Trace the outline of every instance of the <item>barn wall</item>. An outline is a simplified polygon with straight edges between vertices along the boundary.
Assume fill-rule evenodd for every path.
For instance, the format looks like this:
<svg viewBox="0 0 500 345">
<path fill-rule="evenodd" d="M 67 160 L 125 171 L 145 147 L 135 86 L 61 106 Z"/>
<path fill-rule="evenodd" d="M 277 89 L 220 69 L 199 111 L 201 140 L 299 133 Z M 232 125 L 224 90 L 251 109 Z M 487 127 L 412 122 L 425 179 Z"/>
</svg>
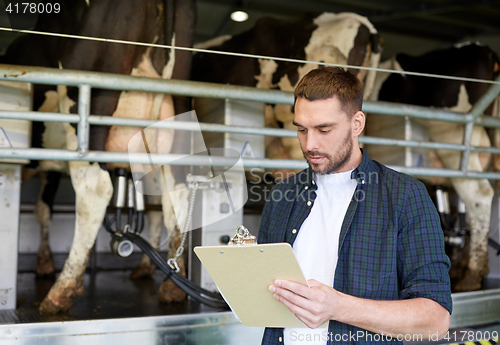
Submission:
<svg viewBox="0 0 500 345">
<path fill-rule="evenodd" d="M 432 50 L 443 48 L 443 42 L 426 39 L 393 33 L 380 31 L 380 35 L 383 40 L 383 49 L 381 59 L 382 62 L 398 53 L 405 52 L 406 54 L 418 56 Z"/>
</svg>

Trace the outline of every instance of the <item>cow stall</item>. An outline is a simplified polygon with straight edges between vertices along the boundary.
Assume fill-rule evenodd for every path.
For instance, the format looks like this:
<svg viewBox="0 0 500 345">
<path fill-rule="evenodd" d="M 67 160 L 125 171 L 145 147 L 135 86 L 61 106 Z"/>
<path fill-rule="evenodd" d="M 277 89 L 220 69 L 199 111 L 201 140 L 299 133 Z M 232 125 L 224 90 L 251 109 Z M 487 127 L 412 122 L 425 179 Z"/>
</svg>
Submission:
<svg viewBox="0 0 500 345">
<path fill-rule="evenodd" d="M 243 327 L 230 311 L 210 308 L 188 298 L 184 303 L 159 306 L 151 292 L 151 286 L 161 282 L 163 276 L 157 273 L 149 283 L 130 283 L 125 272 L 95 272 L 86 276 L 84 296 L 76 297 L 73 311 L 54 316 L 39 314 L 35 308 L 41 289 L 32 285 L 33 275 L 17 275 L 17 298 L 25 299 L 13 307 L 0 308 L 0 344 L 55 342 L 89 343 L 119 343 L 127 344 L 150 342 L 166 344 L 189 343 L 201 343 L 254 344 L 260 341 L 262 329 Z M 158 165 L 186 164 L 186 160 L 178 163 L 179 156 L 172 154 L 135 154 L 88 151 L 88 125 L 110 125 L 147 127 L 155 125 L 163 129 L 173 128 L 193 131 L 192 123 L 185 121 L 174 122 L 112 118 L 89 114 L 88 105 L 92 88 L 155 92 L 218 99 L 235 99 L 236 103 L 225 101 L 215 106 L 224 108 L 223 114 L 241 106 L 237 102 L 249 102 L 293 104 L 293 94 L 288 92 L 258 90 L 253 88 L 224 86 L 215 84 L 152 79 L 100 73 L 70 71 L 2 65 L 0 69 L 0 79 L 12 81 L 79 87 L 79 114 L 44 113 L 25 111 L 0 111 L 0 118 L 45 121 L 62 121 L 78 124 L 77 150 L 22 148 L 0 148 L 0 158 L 101 162 L 149 162 L 150 157 Z M 500 289 L 493 288 L 488 290 L 453 294 L 454 310 L 451 321 L 452 328 L 467 332 L 500 331 Z M 420 107 L 369 102 L 364 102 L 364 112 L 399 116 L 433 118 L 445 121 L 465 123 L 471 128 L 474 123 L 499 128 L 500 120 L 483 118 L 479 116 L 487 105 L 499 94 L 499 83 L 493 85 L 480 104 L 475 107 L 474 115 L 456 113 Z M 232 140 L 230 134 L 237 138 L 241 135 L 295 137 L 296 131 L 260 127 L 255 123 L 241 123 L 230 121 L 209 124 L 199 123 L 200 130 L 209 133 L 226 133 L 222 140 L 223 146 Z M 499 148 L 478 148 L 470 145 L 470 137 L 464 138 L 465 145 L 455 145 L 406 140 L 365 137 L 360 138 L 360 143 L 425 148 L 445 148 L 461 151 L 467 156 L 472 150 L 500 154 Z M 395 166 L 394 169 L 417 176 L 433 176 L 500 179 L 500 173 L 484 173 L 467 171 L 465 164 L 465 169 L 459 170 Z M 301 169 L 306 167 L 305 161 L 275 160 L 253 157 L 258 150 L 258 142 L 253 144 L 254 152 L 244 150 L 240 141 L 235 147 L 239 152 L 249 152 L 242 160 L 245 168 L 276 168 Z M 234 165 L 234 160 L 222 155 L 212 159 L 212 166 L 222 168 Z M 197 238 L 191 237 L 192 243 L 210 244 L 209 239 L 204 243 L 203 236 L 209 238 L 214 229 L 208 229 Z M 200 166 L 205 162 L 202 157 L 189 157 L 187 165 Z M 212 235 L 216 242 L 230 233 L 223 232 Z M 10 259 L 11 270 L 17 260 L 15 252 Z M 5 242 L 0 242 L 0 252 L 7 251 Z M 255 234 L 258 222 L 253 216 L 255 227 L 248 226 Z M 235 223 L 246 219 L 235 213 Z M 235 188 L 243 183 L 235 181 L 231 184 Z M 221 212 L 227 210 L 225 206 L 217 208 Z M 223 202 L 217 194 L 219 207 Z M 210 206 L 212 198 L 204 202 Z M 199 281 L 207 279 L 200 274 Z M 0 285 L 0 291 L 7 289 Z M 205 197 L 211 198 L 207 191 Z M 466 131 L 468 137 L 472 131 Z"/>
</svg>

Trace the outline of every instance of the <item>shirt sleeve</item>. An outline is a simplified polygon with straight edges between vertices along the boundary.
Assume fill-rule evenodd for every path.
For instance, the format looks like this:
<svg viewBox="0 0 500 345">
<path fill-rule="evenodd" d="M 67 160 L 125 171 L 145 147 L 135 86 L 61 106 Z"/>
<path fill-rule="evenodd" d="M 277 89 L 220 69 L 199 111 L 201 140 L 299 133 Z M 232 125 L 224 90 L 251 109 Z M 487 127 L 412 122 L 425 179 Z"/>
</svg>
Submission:
<svg viewBox="0 0 500 345">
<path fill-rule="evenodd" d="M 452 313 L 452 304 L 449 272 L 450 264 L 449 259 L 445 253 L 444 243 L 444 237 L 439 218 L 436 208 L 422 183 L 417 180 L 407 185 L 405 199 L 400 219 L 401 224 L 398 236 L 398 259 L 397 264 L 400 290 L 399 299 L 426 298 L 433 300 L 441 305 Z"/>
</svg>

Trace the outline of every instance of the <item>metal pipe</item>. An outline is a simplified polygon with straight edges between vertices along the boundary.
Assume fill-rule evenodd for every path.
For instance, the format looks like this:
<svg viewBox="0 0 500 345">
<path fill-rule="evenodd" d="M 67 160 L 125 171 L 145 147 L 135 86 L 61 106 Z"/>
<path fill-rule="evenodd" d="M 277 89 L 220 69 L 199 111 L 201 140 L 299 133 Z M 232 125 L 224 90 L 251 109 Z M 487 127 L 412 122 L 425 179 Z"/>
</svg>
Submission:
<svg viewBox="0 0 500 345">
<path fill-rule="evenodd" d="M 53 85 L 80 86 L 83 82 L 91 87 L 104 89 L 151 92 L 198 97 L 219 98 L 227 98 L 275 104 L 285 104 L 294 105 L 293 93 L 275 90 L 266 90 L 248 87 L 201 82 L 148 78 L 97 72 L 80 71 L 26 66 L 8 65 L 0 64 L 0 79 L 14 81 L 19 81 Z M 387 102 L 380 102 L 364 101 L 363 110 L 369 113 L 402 116 L 409 116 L 417 118 L 429 119 L 459 123 L 467 123 L 472 118 L 472 114 L 462 114 L 444 110 L 432 109 L 425 107 Z M 488 126 L 500 127 L 500 119 L 487 119 Z"/>
<path fill-rule="evenodd" d="M 27 149 L 22 149 L 0 148 L 0 158 L 17 158 L 47 160 L 114 162 L 151 164 L 151 162 L 156 166 L 165 164 L 178 165 L 209 165 L 221 167 L 232 167 L 235 163 L 235 158 L 230 158 L 224 157 L 175 154 L 154 154 L 148 155 L 139 153 L 89 151 L 87 155 L 83 156 L 76 151 L 31 148 Z M 490 179 L 500 179 L 500 173 L 465 172 L 449 169 L 421 168 L 412 168 L 393 166 L 392 169 L 408 174 L 418 176 L 435 176 L 455 178 Z M 244 158 L 243 162 L 244 168 L 273 168 L 296 169 L 303 169 L 307 167 L 307 162 L 299 160 L 259 159 Z"/>
<path fill-rule="evenodd" d="M 407 147 L 416 148 L 441 149 L 462 151 L 466 148 L 464 145 L 450 144 L 446 143 L 428 142 L 415 141 L 409 140 L 395 139 L 374 137 L 364 136 L 359 136 L 358 139 L 360 143 L 367 144 L 379 145 L 390 146 Z M 498 149 L 498 150 L 500 154 L 500 149 Z"/>
<path fill-rule="evenodd" d="M 97 115 L 88 115 L 88 123 L 91 125 L 121 126 L 140 127 L 146 128 L 146 127 L 192 131 L 200 129 L 206 132 L 211 132 L 264 135 L 278 137 L 296 137 L 296 131 L 277 128 L 245 127 L 227 125 L 204 123 L 181 121 L 163 121 L 142 119 L 126 118 Z M 79 115 L 43 112 L 27 111 L 0 111 L 0 118 L 20 120 L 78 123 L 80 119 Z"/>
<path fill-rule="evenodd" d="M 419 168 L 413 167 L 411 168 L 395 166 L 389 166 L 390 168 L 403 173 L 414 176 L 419 176 L 423 177 L 430 176 L 446 177 L 453 178 L 483 179 L 491 179 L 496 180 L 500 179 L 500 173 L 479 172 L 475 172 L 471 171 L 463 172 L 458 170 L 446 169 L 424 168 Z"/>
<path fill-rule="evenodd" d="M 135 206 L 136 210 L 140 212 L 144 211 L 145 207 L 144 193 L 145 195 L 143 188 L 143 184 L 142 180 L 138 180 L 134 189 L 135 197 Z"/>
<path fill-rule="evenodd" d="M 83 155 L 88 152 L 89 136 L 89 122 L 91 89 L 88 84 L 82 84 L 79 86 L 78 103 L 78 108 L 79 120 L 77 129 L 78 147 L 78 151 Z"/>
<path fill-rule="evenodd" d="M 463 114 L 445 110 L 432 109 L 427 107 L 412 105 L 379 101 L 375 102 L 371 101 L 364 101 L 363 103 L 362 110 L 367 113 L 371 114 L 371 113 L 375 114 L 399 116 L 409 116 L 409 117 L 458 123 L 465 123 L 470 121 L 471 116 L 468 114 Z"/>
<path fill-rule="evenodd" d="M 127 191 L 127 180 L 126 176 L 119 176 L 117 177 L 116 194 L 115 205 L 117 208 L 121 208 L 125 207 Z"/>
<path fill-rule="evenodd" d="M 465 211 L 465 204 L 461 198 L 459 196 L 458 199 L 458 205 L 457 210 L 458 208 L 458 213 L 465 213 L 466 209 Z"/>
<path fill-rule="evenodd" d="M 463 142 L 466 148 L 462 156 L 460 164 L 460 170 L 467 171 L 469 162 L 471 142 L 472 138 L 474 123 L 477 118 L 482 114 L 491 103 L 498 95 L 500 91 L 500 85 L 495 84 L 490 87 L 486 93 L 482 95 L 480 99 L 475 103 L 470 113 L 471 117 L 470 121 L 466 124 L 464 133 L 464 137 Z M 495 80 L 500 82 L 500 76 Z"/>
<path fill-rule="evenodd" d="M 226 125 L 205 123 L 184 121 L 164 121 L 124 118 L 105 116 L 91 116 L 89 118 L 89 123 L 95 125 L 109 125 L 146 127 L 157 128 L 193 131 L 197 131 L 200 129 L 205 132 L 211 132 L 228 133 L 243 134 L 264 135 L 278 137 L 296 137 L 296 131 L 277 128 L 247 127 Z"/>
<path fill-rule="evenodd" d="M 39 83 L 40 84 L 57 85 L 80 86 L 83 82 L 93 88 L 132 91 L 139 91 L 198 97 L 217 98 L 228 98 L 268 103 L 293 104 L 294 100 L 293 93 L 274 90 L 266 90 L 249 87 L 200 82 L 139 77 L 107 73 L 70 70 L 61 70 L 53 68 L 48 68 L 0 64 L 0 79 L 13 81 Z"/>
<path fill-rule="evenodd" d="M 137 163 L 157 166 L 165 164 L 178 165 L 193 165 L 231 167 L 235 165 L 237 158 L 233 158 L 214 156 L 193 155 L 179 154 L 150 154 L 138 153 L 116 152 L 90 151 L 85 156 L 81 156 L 77 151 L 73 151 L 53 149 L 29 148 L 22 149 L 20 148 L 0 148 L 0 158 L 17 158 L 47 160 L 78 161 L 133 163 Z M 255 167 L 270 168 L 304 169 L 308 164 L 304 161 L 280 159 L 282 160 L 262 159 L 250 159 L 245 167 L 251 168 Z"/>
<path fill-rule="evenodd" d="M 475 124 L 478 125 L 485 127 L 492 128 L 499 128 L 500 123 L 500 119 L 498 117 L 484 116 L 480 116 L 480 117 L 476 119 Z"/>
<path fill-rule="evenodd" d="M 465 125 L 463 140 L 465 148 L 465 149 L 462 155 L 460 165 L 460 170 L 464 172 L 468 170 L 468 164 L 470 155 L 471 147 L 471 140 L 473 131 L 474 123 L 471 121 Z"/>
<path fill-rule="evenodd" d="M 66 114 L 46 112 L 30 111 L 16 111 L 0 110 L 0 119 L 5 119 L 22 120 L 55 122 L 61 122 L 78 123 L 80 119 L 79 115 L 73 114 Z"/>
<path fill-rule="evenodd" d="M 436 189 L 436 195 L 437 207 L 438 213 L 442 214 L 445 210 L 444 203 L 444 198 L 443 191 L 442 187 L 438 186 Z"/>
<path fill-rule="evenodd" d="M 139 119 L 104 116 L 90 115 L 88 123 L 94 125 L 145 127 L 191 131 L 200 129 L 205 132 L 212 132 L 242 134 L 259 135 L 264 135 L 276 137 L 296 137 L 296 131 L 277 128 L 243 127 L 227 125 L 203 123 L 197 123 L 181 121 L 163 121 Z M 359 142 L 365 144 L 420 148 L 453 150 L 460 151 L 465 151 L 465 145 L 431 142 L 426 142 L 364 136 L 359 136 Z M 75 123 L 79 123 L 79 116 L 71 114 L 10 111 L 0 111 L 0 118 L 15 119 L 21 119 L 39 121 L 64 122 Z M 482 152 L 496 154 L 500 154 L 500 148 L 488 147 L 471 147 L 471 151 L 476 152 Z"/>
<path fill-rule="evenodd" d="M 470 112 L 472 116 L 473 120 L 476 120 L 488 107 L 495 98 L 499 95 L 500 91 L 500 84 L 494 84 L 490 86 L 486 93 L 483 94 L 480 98 L 473 106 Z M 495 81 L 500 82 L 500 74 Z"/>
<path fill-rule="evenodd" d="M 389 146 L 408 147 L 415 148 L 438 149 L 446 150 L 463 151 L 465 150 L 465 145 L 443 143 L 437 142 L 427 142 L 396 139 L 382 138 L 365 136 L 361 136 L 358 138 L 360 143 L 378 145 Z M 492 147 L 475 147 L 471 146 L 469 151 L 476 152 L 481 152 L 493 154 L 500 154 L 500 148 Z"/>
<path fill-rule="evenodd" d="M 38 121 L 61 122 L 78 123 L 80 117 L 75 114 L 66 114 L 46 112 L 26 111 L 18 111 L 0 110 L 0 118 L 9 119 Z M 101 115 L 89 115 L 89 124 L 100 125 L 115 125 L 130 126 L 147 127 L 160 122 L 156 120 L 130 119 L 130 122 L 119 123 L 121 118 Z M 386 115 L 397 116 L 405 116 L 428 119 L 431 119 L 431 116 L 427 116 L 420 113 L 415 116 L 408 114 L 404 115 L 396 109 L 391 109 L 394 104 L 397 107 L 402 105 L 383 102 L 371 102 L 365 101 L 363 108 L 377 107 L 377 113 L 384 114 L 384 109 L 388 110 Z M 476 124 L 485 127 L 500 128 L 500 119 L 488 116 L 480 117 L 476 120 Z M 453 116 L 445 118 L 443 121 L 459 123 L 467 122 L 470 118 L 461 114 L 460 120 L 451 114 L 447 114 Z M 273 132 L 285 131 L 283 129 L 271 128 L 261 128 L 267 132 L 262 135 L 282 136 L 278 133 Z M 167 128 L 182 129 L 175 124 L 157 125 L 158 128 Z M 200 125 L 209 125 L 215 128 L 222 127 L 225 125 L 209 124 L 200 123 Z M 246 127 L 242 127 L 241 134 L 253 134 L 245 131 Z M 380 107 L 378 103 L 387 103 Z M 193 130 L 187 128 L 186 126 L 186 130 Z M 175 120 L 173 123 L 177 123 Z"/>
<path fill-rule="evenodd" d="M 134 181 L 130 178 L 128 178 L 127 193 L 127 206 L 130 210 L 131 209 L 135 207 L 135 192 Z"/>
</svg>

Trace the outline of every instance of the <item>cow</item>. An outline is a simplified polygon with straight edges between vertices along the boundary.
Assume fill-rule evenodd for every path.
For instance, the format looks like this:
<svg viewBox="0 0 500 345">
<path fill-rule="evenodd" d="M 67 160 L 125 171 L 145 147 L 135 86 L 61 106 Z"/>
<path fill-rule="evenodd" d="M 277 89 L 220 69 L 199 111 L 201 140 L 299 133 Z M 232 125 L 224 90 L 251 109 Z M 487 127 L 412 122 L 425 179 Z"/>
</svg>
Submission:
<svg viewBox="0 0 500 345">
<path fill-rule="evenodd" d="M 429 78 L 405 74 L 392 74 L 380 73 L 377 77 L 376 85 L 370 99 L 376 100 L 442 108 L 466 114 L 490 86 L 485 83 L 465 82 L 454 80 Z M 470 291 L 480 289 L 482 277 L 488 273 L 488 258 L 487 251 L 491 209 L 494 187 L 485 179 L 476 180 L 453 178 L 451 183 L 459 196 L 465 203 L 468 222 L 471 233 L 468 254 L 469 258 L 463 271 L 458 261 L 452 260 L 458 255 L 451 253 L 452 267 L 450 271 L 454 291 Z M 447 49 L 432 51 L 421 56 L 415 57 L 404 54 L 400 54 L 381 64 L 381 67 L 398 70 L 490 80 L 495 79 L 499 72 L 500 59 L 489 47 L 473 43 L 454 46 Z M 459 144 L 463 144 L 464 132 L 464 125 L 433 121 L 428 121 L 429 137 L 431 141 Z M 430 153 L 431 167 L 456 169 L 460 167 L 461 151 L 438 150 Z M 484 171 L 490 160 L 489 154 L 480 154 L 471 152 L 468 164 L 468 171 Z M 475 125 L 471 144 L 477 146 L 490 146 L 490 141 L 484 128 Z M 378 135 L 370 124 L 375 122 L 378 128 L 387 127 L 384 117 L 369 115 L 367 122 L 367 135 Z M 447 179 L 437 178 L 430 179 L 433 184 L 448 184 Z M 491 115 L 493 106 L 489 106 L 485 113 Z M 366 148 L 370 153 L 370 147 Z"/>
<path fill-rule="evenodd" d="M 294 87 L 301 77 L 311 70 L 318 67 L 317 62 L 369 67 L 377 67 L 380 59 L 381 47 L 378 32 L 366 18 L 353 13 L 323 13 L 321 14 L 307 14 L 297 19 L 285 20 L 268 17 L 259 19 L 253 28 L 234 37 L 226 36 L 195 46 L 229 52 L 253 54 L 281 58 L 288 58 L 311 61 L 312 63 L 303 64 L 269 59 L 258 59 L 203 53 L 196 53 L 193 57 L 191 80 L 255 87 L 265 89 L 277 89 L 285 91 L 293 91 Z M 302 152 L 296 138 L 278 138 L 266 137 L 266 158 L 303 159 Z M 265 105 L 265 123 L 267 127 L 294 129 L 292 105 Z M 366 89 L 370 91 L 377 73 L 363 69 L 351 69 L 352 72 L 365 81 Z M 280 170 L 272 170 L 276 179 L 287 178 L 293 171 L 286 169 Z"/>
<path fill-rule="evenodd" d="M 195 26 L 195 0 L 159 0 L 139 1 L 129 0 L 77 1 L 61 1 L 62 10 L 59 16 L 40 17 L 34 30 L 149 43 L 168 44 L 173 43 L 183 46 L 192 46 Z M 15 41 L 8 49 L 1 62 L 5 63 L 132 75 L 145 75 L 149 77 L 184 79 L 189 78 L 191 55 L 187 52 L 145 47 L 131 44 L 123 44 L 45 36 L 35 36 L 27 35 Z M 69 171 L 76 194 L 76 219 L 74 240 L 69 256 L 59 277 L 40 306 L 40 311 L 52 313 L 67 309 L 72 305 L 75 295 L 83 293 L 83 277 L 88 257 L 113 192 L 111 180 L 105 164 L 82 162 L 69 162 Z M 90 114 L 131 117 L 125 106 L 134 100 L 149 108 L 154 101 L 161 106 L 154 112 L 148 112 L 143 109 L 134 108 L 142 117 L 160 119 L 174 115 L 174 105 L 177 112 L 184 112 L 190 109 L 189 100 L 181 97 L 153 96 L 141 93 L 93 89 L 91 97 Z M 68 112 L 75 111 L 76 90 L 60 86 L 54 91 L 45 86 L 34 85 L 34 110 Z M 107 149 L 126 152 L 128 147 L 122 145 L 130 136 L 130 129 L 112 128 L 108 137 L 109 128 L 102 126 L 90 126 L 89 150 L 103 151 Z M 54 193 L 46 184 L 35 207 L 36 216 L 41 225 L 42 239 L 46 239 Z M 75 150 L 75 136 L 73 127 L 60 124 L 52 133 L 58 132 L 66 139 L 57 144 Z M 46 241 L 39 254 L 40 260 L 39 273 L 50 273 L 50 250 Z M 162 300 L 183 299 L 186 295 L 172 288 L 171 280 L 159 289 L 163 292 Z M 162 201 L 165 222 L 173 232 L 172 220 L 173 212 L 171 202 L 164 197 Z M 174 146 L 171 135 L 160 139 L 166 145 L 157 152 L 165 152 Z M 170 253 L 174 254 L 180 236 L 173 236 Z M 48 172 L 48 182 L 57 184 L 57 173 Z M 44 125 L 35 123 L 33 133 L 41 133 Z M 34 145 L 41 145 L 41 139 L 32 141 Z M 161 226 L 160 222 L 154 221 L 157 227 Z M 171 173 L 168 178 L 175 179 Z M 65 169 L 64 164 L 58 168 Z"/>
</svg>

